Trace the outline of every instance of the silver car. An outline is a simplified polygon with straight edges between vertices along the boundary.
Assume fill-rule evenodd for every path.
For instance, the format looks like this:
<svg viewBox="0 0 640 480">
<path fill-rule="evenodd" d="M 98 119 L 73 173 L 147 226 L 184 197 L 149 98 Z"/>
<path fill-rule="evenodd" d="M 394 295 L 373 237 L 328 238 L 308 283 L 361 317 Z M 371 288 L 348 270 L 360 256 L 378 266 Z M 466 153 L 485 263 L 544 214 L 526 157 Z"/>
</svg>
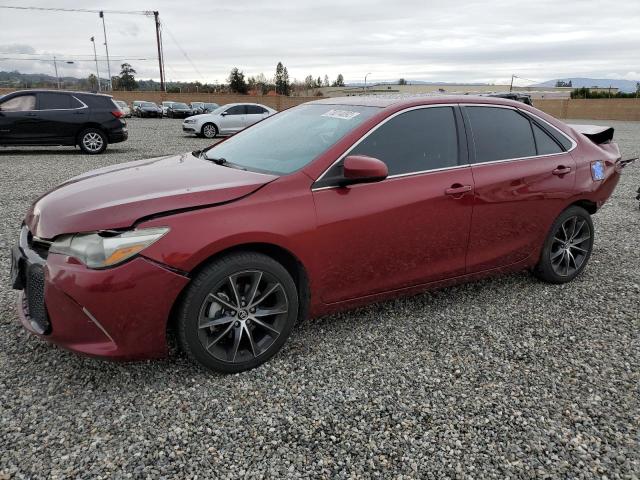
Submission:
<svg viewBox="0 0 640 480">
<path fill-rule="evenodd" d="M 231 135 L 272 115 L 278 112 L 273 109 L 264 105 L 252 103 L 233 103 L 222 106 L 210 113 L 191 116 L 185 119 L 182 125 L 183 131 L 208 138 L 213 138 L 219 135 Z"/>
<path fill-rule="evenodd" d="M 123 113 L 124 118 L 129 118 L 133 115 L 130 108 L 126 102 L 119 100 L 114 100 L 115 102 Z"/>
</svg>

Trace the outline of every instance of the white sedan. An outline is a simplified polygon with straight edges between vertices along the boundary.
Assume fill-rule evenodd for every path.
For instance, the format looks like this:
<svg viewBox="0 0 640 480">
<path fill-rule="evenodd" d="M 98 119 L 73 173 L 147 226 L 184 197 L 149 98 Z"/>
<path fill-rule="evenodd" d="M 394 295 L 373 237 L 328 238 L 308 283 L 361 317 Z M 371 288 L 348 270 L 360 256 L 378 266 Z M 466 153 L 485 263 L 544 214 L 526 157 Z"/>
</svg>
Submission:
<svg viewBox="0 0 640 480">
<path fill-rule="evenodd" d="M 186 118 L 182 125 L 183 131 L 208 138 L 213 138 L 219 135 L 231 135 L 272 115 L 278 112 L 274 109 L 260 104 L 250 103 L 231 103 L 220 107 L 210 113 L 196 115 Z"/>
</svg>

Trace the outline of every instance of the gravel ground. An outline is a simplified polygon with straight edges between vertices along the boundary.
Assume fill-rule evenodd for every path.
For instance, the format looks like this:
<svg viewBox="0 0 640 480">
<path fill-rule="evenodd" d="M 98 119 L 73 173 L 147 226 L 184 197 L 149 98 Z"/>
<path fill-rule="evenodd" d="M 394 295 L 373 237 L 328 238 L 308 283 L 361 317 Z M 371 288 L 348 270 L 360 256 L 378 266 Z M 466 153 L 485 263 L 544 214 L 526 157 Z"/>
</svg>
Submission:
<svg viewBox="0 0 640 480">
<path fill-rule="evenodd" d="M 130 120 L 130 141 L 112 146 L 105 155 L 91 157 L 66 149 L 0 149 L 1 192 L 0 285 L 0 478 L 129 478 L 294 477 L 475 478 L 588 477 L 637 479 L 640 471 L 640 320 L 640 214 L 633 192 L 640 184 L 640 165 L 629 167 L 609 204 L 594 217 L 597 243 L 589 266 L 579 279 L 564 287 L 541 284 L 526 272 L 390 302 L 298 325 L 285 349 L 265 366 L 243 374 L 224 376 L 206 373 L 179 356 L 156 362 L 117 364 L 79 357 L 47 344 L 21 330 L 14 309 L 16 295 L 8 287 L 8 247 L 14 242 L 23 214 L 37 195 L 69 177 L 102 165 L 199 148 L 209 141 L 182 136 L 179 120 Z M 640 122 L 609 122 L 617 128 L 616 136 L 625 155 L 639 154 Z"/>
</svg>

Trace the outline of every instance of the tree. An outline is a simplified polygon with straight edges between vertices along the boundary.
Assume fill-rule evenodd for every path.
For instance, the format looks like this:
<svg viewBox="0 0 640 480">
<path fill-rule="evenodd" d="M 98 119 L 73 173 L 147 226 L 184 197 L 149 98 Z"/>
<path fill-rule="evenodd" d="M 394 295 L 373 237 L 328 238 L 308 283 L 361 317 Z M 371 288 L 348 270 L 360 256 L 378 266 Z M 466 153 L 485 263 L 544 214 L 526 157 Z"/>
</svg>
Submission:
<svg viewBox="0 0 640 480">
<path fill-rule="evenodd" d="M 88 87 L 91 90 L 97 90 L 98 88 L 98 80 L 95 74 L 90 74 L 87 79 Z"/>
<path fill-rule="evenodd" d="M 328 75 L 325 74 L 323 84 L 324 87 L 329 87 L 330 85 L 330 83 Z"/>
<path fill-rule="evenodd" d="M 278 62 L 276 69 L 275 80 L 275 85 L 276 93 L 282 95 L 289 95 L 290 91 L 289 75 L 288 74 L 287 68 L 283 66 L 282 62 Z"/>
<path fill-rule="evenodd" d="M 402 78 L 400 78 L 398 82 L 398 85 L 407 85 L 407 83 L 406 79 Z"/>
<path fill-rule="evenodd" d="M 236 66 L 231 71 L 228 79 L 230 90 L 235 93 L 246 94 L 248 90 L 248 86 L 244 78 L 244 74 L 241 70 L 240 72 Z"/>
<path fill-rule="evenodd" d="M 332 86 L 335 87 L 345 87 L 343 75 L 339 73 L 336 79 L 333 83 Z"/>
<path fill-rule="evenodd" d="M 316 84 L 316 88 L 321 88 L 322 86 L 322 80 L 320 76 L 318 78 L 317 76 Z"/>
<path fill-rule="evenodd" d="M 119 89 L 124 90 L 134 90 L 138 88 L 138 85 L 135 79 L 136 70 L 128 63 L 122 63 L 121 66 L 121 71 L 119 76 L 117 84 Z"/>
<path fill-rule="evenodd" d="M 304 83 L 305 87 L 307 90 L 315 88 L 315 81 L 312 75 L 308 75 L 305 79 Z"/>
</svg>

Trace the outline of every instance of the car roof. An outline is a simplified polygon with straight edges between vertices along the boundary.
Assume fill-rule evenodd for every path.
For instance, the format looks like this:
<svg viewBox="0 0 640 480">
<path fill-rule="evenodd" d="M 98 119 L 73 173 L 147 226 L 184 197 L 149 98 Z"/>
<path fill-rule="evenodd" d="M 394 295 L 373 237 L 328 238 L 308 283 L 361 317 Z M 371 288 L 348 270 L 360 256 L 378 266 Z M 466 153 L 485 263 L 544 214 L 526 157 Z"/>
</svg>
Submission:
<svg viewBox="0 0 640 480">
<path fill-rule="evenodd" d="M 62 93 L 76 95 L 89 95 L 100 96 L 110 98 L 113 96 L 106 94 L 93 92 L 83 91 L 57 90 L 59 89 L 28 89 L 26 90 L 18 90 L 14 92 L 11 92 L 12 94 L 17 93 Z"/>
<path fill-rule="evenodd" d="M 366 106 L 382 108 L 392 107 L 399 108 L 421 105 L 455 103 L 479 103 L 521 107 L 523 103 L 512 100 L 496 97 L 492 97 L 473 95 L 364 95 L 362 96 L 334 97 L 309 102 L 309 104 L 334 105 L 357 106 Z"/>
</svg>

